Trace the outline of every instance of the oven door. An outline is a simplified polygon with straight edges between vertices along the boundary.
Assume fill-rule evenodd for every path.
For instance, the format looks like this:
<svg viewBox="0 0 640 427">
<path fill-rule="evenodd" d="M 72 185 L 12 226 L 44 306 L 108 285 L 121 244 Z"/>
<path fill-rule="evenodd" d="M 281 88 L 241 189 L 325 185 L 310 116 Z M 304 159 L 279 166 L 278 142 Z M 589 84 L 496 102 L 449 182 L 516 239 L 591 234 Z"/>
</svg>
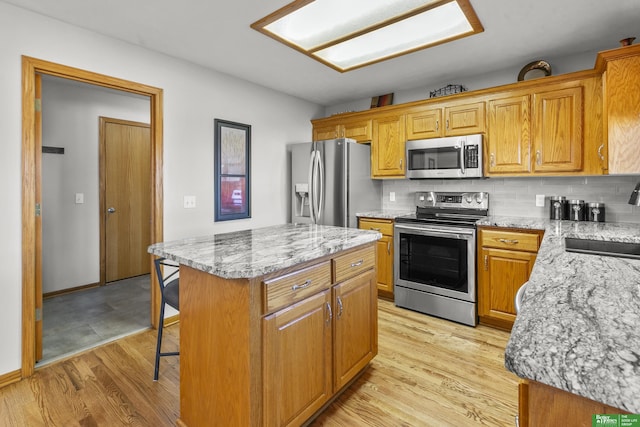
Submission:
<svg viewBox="0 0 640 427">
<path fill-rule="evenodd" d="M 403 223 L 394 225 L 394 246 L 395 250 L 394 275 L 394 281 L 395 285 L 470 302 L 476 302 L 475 269 L 475 256 L 476 234 L 475 228 L 425 224 L 407 224 Z"/>
</svg>

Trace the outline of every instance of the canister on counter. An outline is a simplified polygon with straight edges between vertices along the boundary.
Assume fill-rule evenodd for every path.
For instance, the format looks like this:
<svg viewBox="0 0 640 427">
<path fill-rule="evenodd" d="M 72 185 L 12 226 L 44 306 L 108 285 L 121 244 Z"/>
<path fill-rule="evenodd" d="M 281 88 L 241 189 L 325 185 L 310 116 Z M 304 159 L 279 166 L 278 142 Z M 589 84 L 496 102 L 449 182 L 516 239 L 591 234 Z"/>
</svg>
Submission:
<svg viewBox="0 0 640 427">
<path fill-rule="evenodd" d="M 585 205 L 583 200 L 574 199 L 569 201 L 569 219 L 575 221 L 585 221 Z"/>
<path fill-rule="evenodd" d="M 605 207 L 604 203 L 596 202 L 590 202 L 586 204 L 586 220 L 594 222 L 605 222 Z"/>
<path fill-rule="evenodd" d="M 562 220 L 569 219 L 568 207 L 567 200 L 565 196 L 550 196 L 550 219 L 555 220 Z"/>
</svg>

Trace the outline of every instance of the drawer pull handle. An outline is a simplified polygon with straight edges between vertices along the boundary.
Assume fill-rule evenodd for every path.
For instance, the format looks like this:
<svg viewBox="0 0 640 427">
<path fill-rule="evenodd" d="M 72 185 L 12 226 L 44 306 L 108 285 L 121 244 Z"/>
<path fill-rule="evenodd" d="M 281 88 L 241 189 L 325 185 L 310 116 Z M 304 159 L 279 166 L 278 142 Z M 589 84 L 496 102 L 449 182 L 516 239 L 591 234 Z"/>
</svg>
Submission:
<svg viewBox="0 0 640 427">
<path fill-rule="evenodd" d="M 501 238 L 500 237 L 499 242 L 507 244 L 518 244 L 519 242 L 518 240 L 514 239 L 507 239 Z"/>
<path fill-rule="evenodd" d="M 292 290 L 295 291 L 300 289 L 304 289 L 310 286 L 312 282 L 310 281 L 312 280 L 306 280 L 303 284 L 299 285 L 296 285 L 298 284 L 292 286 Z"/>
<path fill-rule="evenodd" d="M 605 159 L 602 153 L 603 147 L 604 149 L 604 144 L 601 144 L 598 149 L 597 152 L 598 156 L 602 162 L 603 161 L 605 160 Z"/>
<path fill-rule="evenodd" d="M 370 227 L 370 229 L 375 231 L 379 231 L 382 229 L 374 227 Z"/>
<path fill-rule="evenodd" d="M 338 295 L 337 300 L 339 310 L 337 316 L 338 319 L 341 318 L 343 310 L 343 305 L 342 300 Z"/>
<path fill-rule="evenodd" d="M 357 267 L 363 264 L 364 260 L 360 259 L 362 260 L 360 260 L 354 263 L 351 263 L 351 267 Z"/>
</svg>

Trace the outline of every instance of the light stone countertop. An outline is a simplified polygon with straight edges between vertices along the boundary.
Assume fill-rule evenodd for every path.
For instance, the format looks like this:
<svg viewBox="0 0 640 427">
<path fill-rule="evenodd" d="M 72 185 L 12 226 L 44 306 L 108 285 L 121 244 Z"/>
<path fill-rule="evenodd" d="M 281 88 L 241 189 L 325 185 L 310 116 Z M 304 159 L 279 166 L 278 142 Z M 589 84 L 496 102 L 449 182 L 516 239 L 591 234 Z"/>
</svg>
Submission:
<svg viewBox="0 0 640 427">
<path fill-rule="evenodd" d="M 257 277 L 328 255 L 378 240 L 382 236 L 379 232 L 359 229 L 307 224 L 286 224 L 260 228 L 191 238 L 154 244 L 148 247 L 149 253 L 166 258 L 199 270 L 225 278 L 250 278 Z"/>
<path fill-rule="evenodd" d="M 400 216 L 404 216 L 409 215 L 415 213 L 415 209 L 411 210 L 390 210 L 382 209 L 384 210 L 379 210 L 357 213 L 356 212 L 356 216 L 360 218 L 388 219 L 394 219 Z"/>
<path fill-rule="evenodd" d="M 565 252 L 564 237 L 640 243 L 640 224 L 579 222 L 507 217 L 490 217 L 478 222 L 479 227 L 485 225 L 531 229 L 544 229 L 545 233 L 505 353 L 505 366 L 520 377 L 533 380 L 634 413 L 640 413 L 640 260 Z"/>
</svg>

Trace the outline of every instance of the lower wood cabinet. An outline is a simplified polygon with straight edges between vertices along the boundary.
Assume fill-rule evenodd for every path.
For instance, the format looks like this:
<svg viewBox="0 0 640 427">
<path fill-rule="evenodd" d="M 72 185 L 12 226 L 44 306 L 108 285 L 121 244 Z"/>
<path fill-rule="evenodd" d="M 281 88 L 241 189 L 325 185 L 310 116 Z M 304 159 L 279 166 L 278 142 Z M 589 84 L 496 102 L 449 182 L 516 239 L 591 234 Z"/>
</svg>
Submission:
<svg viewBox="0 0 640 427">
<path fill-rule="evenodd" d="M 480 323 L 508 330 L 512 328 L 516 315 L 514 298 L 519 288 L 528 280 L 535 261 L 543 234 L 543 230 L 521 230 L 494 228 L 480 228 L 478 242 L 478 315 Z"/>
<path fill-rule="evenodd" d="M 393 277 L 394 257 L 393 226 L 394 221 L 389 219 L 367 218 L 359 218 L 359 229 L 373 230 L 381 232 L 383 236 L 377 243 L 377 258 L 376 262 L 377 270 L 377 287 L 379 296 L 391 299 L 393 299 L 394 293 Z"/>
<path fill-rule="evenodd" d="M 337 393 L 352 381 L 373 358 L 377 353 L 377 298 L 373 252 L 370 248 L 363 251 L 355 251 L 333 260 L 335 283 L 331 287 L 266 316 L 263 321 L 264 353 L 263 409 L 265 426 L 299 426 L 320 409 Z"/>
<path fill-rule="evenodd" d="M 614 407 L 598 402 L 534 381 L 524 381 L 519 384 L 519 427 L 536 427 L 540 426 L 551 427 L 592 427 L 592 414 L 626 414 L 626 412 Z"/>
</svg>

